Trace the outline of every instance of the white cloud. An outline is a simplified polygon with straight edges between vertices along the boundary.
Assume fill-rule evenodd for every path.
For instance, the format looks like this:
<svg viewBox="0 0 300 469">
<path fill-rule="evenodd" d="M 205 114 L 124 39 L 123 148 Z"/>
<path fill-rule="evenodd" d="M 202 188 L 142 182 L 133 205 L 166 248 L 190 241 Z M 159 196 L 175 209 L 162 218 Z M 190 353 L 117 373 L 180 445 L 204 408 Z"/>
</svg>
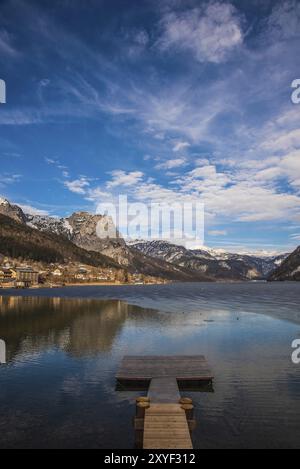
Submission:
<svg viewBox="0 0 300 469">
<path fill-rule="evenodd" d="M 280 164 L 280 168 L 283 174 L 285 174 L 288 178 L 291 185 L 295 188 L 296 188 L 300 189 L 300 149 L 299 151 L 295 151 L 288 154 L 284 156 L 281 160 Z"/>
<path fill-rule="evenodd" d="M 134 30 L 128 32 L 123 39 L 124 52 L 127 53 L 128 57 L 135 59 L 139 57 L 145 50 L 148 44 L 150 39 L 148 33 L 144 30 L 140 30 L 136 31 Z"/>
<path fill-rule="evenodd" d="M 286 132 L 286 131 L 272 140 L 266 141 L 262 144 L 262 148 L 266 150 L 277 151 L 286 151 L 290 150 L 294 148 L 300 148 L 300 128 Z"/>
<path fill-rule="evenodd" d="M 218 172 L 214 165 L 207 165 L 198 167 L 188 173 L 183 177 L 179 178 L 176 182 L 180 184 L 185 192 L 188 192 L 202 194 L 208 193 L 212 194 L 217 191 L 225 187 L 232 182 L 232 177 L 229 175 L 222 172 Z"/>
<path fill-rule="evenodd" d="M 158 164 L 155 168 L 158 169 L 172 170 L 171 169 L 182 167 L 186 164 L 186 159 L 184 158 L 176 158 L 178 159 L 169 160 L 163 163 Z"/>
<path fill-rule="evenodd" d="M 18 174 L 5 173 L 3 174 L 0 173 L 0 187 L 4 187 L 4 186 L 16 183 L 20 181 L 22 177 L 22 175 Z"/>
<path fill-rule="evenodd" d="M 130 187 L 138 183 L 142 180 L 144 175 L 141 171 L 137 171 L 126 173 L 125 171 L 121 170 L 116 170 L 112 172 L 111 171 L 112 179 L 112 180 L 107 183 L 107 188 L 111 189 L 120 186 Z"/>
<path fill-rule="evenodd" d="M 57 160 L 55 160 L 51 158 L 45 157 L 45 162 L 50 165 L 55 165 L 57 164 Z"/>
<path fill-rule="evenodd" d="M 68 167 L 60 163 L 61 162 L 57 159 L 56 159 L 45 157 L 45 162 L 49 165 L 53 166 L 59 170 L 60 170 L 63 178 L 67 179 L 71 176 L 70 175 Z"/>
<path fill-rule="evenodd" d="M 300 36 L 300 3 L 296 0 L 284 0 L 274 6 L 272 13 L 268 21 L 268 32 L 271 36 L 274 41 L 274 39 L 281 40 L 285 40 Z"/>
<path fill-rule="evenodd" d="M 288 109 L 288 110 L 280 114 L 276 120 L 276 123 L 280 125 L 281 126 L 285 126 L 291 124 L 299 123 L 300 117 L 300 106 L 295 106 L 291 109 Z"/>
<path fill-rule="evenodd" d="M 178 152 L 183 150 L 191 146 L 190 143 L 186 142 L 179 142 L 174 146 L 173 150 L 174 152 Z"/>
<path fill-rule="evenodd" d="M 232 50 L 243 43 L 243 34 L 241 24 L 241 20 L 234 6 L 229 3 L 214 2 L 210 2 L 202 6 L 189 11 L 175 13 L 173 12 L 166 13 L 163 18 L 161 24 L 163 32 L 161 37 L 158 42 L 158 45 L 161 50 L 167 50 L 171 49 L 175 50 L 191 51 L 198 62 L 208 62 L 219 63 L 225 61 Z"/>
<path fill-rule="evenodd" d="M 45 210 L 37 209 L 37 208 L 30 205 L 18 204 L 16 205 L 19 205 L 24 212 L 25 213 L 31 215 L 48 216 L 49 214 L 49 212 Z"/>
<path fill-rule="evenodd" d="M 149 183 L 145 182 L 135 188 L 131 195 L 140 202 L 151 201 L 159 203 L 166 203 L 196 201 L 204 203 L 207 220 L 215 220 L 233 222 L 264 222 L 277 221 L 287 222 L 300 220 L 300 198 L 296 195 L 277 190 L 276 186 L 265 184 L 265 180 L 254 180 L 248 170 L 239 170 L 229 173 L 219 171 L 214 164 L 197 168 L 174 179 L 171 183 L 172 188 L 162 186 L 153 182 Z"/>
<path fill-rule="evenodd" d="M 145 145 L 142 152 L 161 155 L 159 159 L 153 158 L 153 165 L 160 163 L 162 169 L 182 168 L 180 178 L 173 172 L 166 173 L 174 179 L 169 186 L 164 186 L 138 172 L 115 171 L 105 187 L 94 187 L 90 179 L 78 177 L 64 186 L 92 201 L 111 196 L 109 189 L 124 186 L 132 197 L 140 201 L 151 199 L 158 201 L 183 200 L 194 198 L 205 201 L 208 217 L 215 220 L 227 218 L 233 221 L 281 221 L 290 222 L 299 216 L 299 149 L 300 135 L 298 130 L 300 106 L 291 107 L 289 97 L 291 77 L 297 78 L 297 46 L 294 40 L 284 44 L 285 39 L 299 34 L 299 2 L 277 2 L 267 26 L 258 21 L 257 28 L 265 31 L 269 41 L 262 41 L 260 35 L 254 38 L 250 50 L 245 43 L 239 50 L 238 64 L 222 66 L 223 75 L 203 73 L 204 82 L 199 82 L 199 62 L 224 62 L 232 51 L 243 43 L 242 20 L 232 4 L 221 2 L 198 2 L 198 8 L 182 11 L 194 2 L 181 2 L 181 10 L 177 10 L 178 2 L 173 3 L 173 13 L 164 8 L 158 45 L 164 51 L 190 51 L 196 61 L 186 57 L 187 67 L 171 76 L 162 75 L 152 62 L 149 80 L 120 66 L 117 61 L 105 61 L 98 50 L 96 54 L 77 38 L 53 24 L 48 17 L 32 28 L 41 28 L 42 23 L 49 25 L 37 38 L 45 39 L 50 47 L 55 46 L 60 57 L 72 64 L 75 74 L 62 76 L 55 85 L 65 100 L 59 105 L 59 99 L 38 113 L 35 108 L 1 113 L 0 119 L 3 123 L 20 124 L 37 123 L 66 118 L 72 121 L 84 115 L 96 120 L 106 112 L 116 124 L 122 115 L 122 137 L 133 138 Z M 170 143 L 176 157 L 189 146 L 190 141 L 206 158 L 196 160 L 195 171 L 184 171 L 182 158 L 166 161 L 165 146 Z M 149 37 L 141 31 L 135 31 L 130 40 L 144 51 L 146 60 L 146 47 L 155 35 L 156 31 L 149 31 Z M 82 76 L 81 65 L 78 57 L 86 57 L 85 67 L 86 77 Z M 128 127 L 126 120 L 127 114 L 131 118 Z M 110 127 L 116 133 L 117 124 Z M 65 44 L 62 49 L 56 46 L 61 43 Z M 277 42 L 269 44 L 275 37 Z M 133 133 L 138 129 L 138 137 Z"/>
<path fill-rule="evenodd" d="M 64 184 L 71 192 L 78 194 L 86 194 L 86 189 L 90 186 L 90 182 L 84 177 L 82 177 L 82 178 L 71 181 L 65 181 Z"/>
<path fill-rule="evenodd" d="M 195 160 L 195 165 L 198 166 L 209 166 L 210 164 L 210 163 L 209 159 L 205 158 L 200 158 Z"/>
<path fill-rule="evenodd" d="M 248 178 L 255 185 L 262 187 L 275 187 L 278 180 L 285 180 L 287 184 L 289 184 L 291 189 L 297 190 L 300 189 L 300 150 L 296 150 L 277 157 L 266 158 L 259 160 L 252 160 L 250 159 L 244 162 L 235 162 L 235 178 L 241 180 L 245 180 Z"/>
<path fill-rule="evenodd" d="M 212 230 L 207 233 L 211 236 L 217 237 L 220 236 L 227 236 L 228 232 L 225 230 Z"/>
<path fill-rule="evenodd" d="M 110 198 L 111 200 L 112 195 L 107 192 L 105 192 L 101 187 L 98 187 L 94 188 L 88 189 L 86 197 L 86 200 L 90 200 L 88 201 L 99 203 L 101 200 Z"/>
</svg>

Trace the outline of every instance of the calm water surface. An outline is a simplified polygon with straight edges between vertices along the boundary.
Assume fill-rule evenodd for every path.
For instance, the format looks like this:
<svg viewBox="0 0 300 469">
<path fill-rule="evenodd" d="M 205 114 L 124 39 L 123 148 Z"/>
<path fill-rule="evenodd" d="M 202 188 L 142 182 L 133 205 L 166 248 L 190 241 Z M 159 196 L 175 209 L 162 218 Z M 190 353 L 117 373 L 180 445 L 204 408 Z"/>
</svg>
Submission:
<svg viewBox="0 0 300 469">
<path fill-rule="evenodd" d="M 56 290 L 41 290 L 25 292 L 2 291 L 0 299 L 0 338 L 5 340 L 7 347 L 7 365 L 0 365 L 0 448 L 28 447 L 57 448 L 63 447 L 110 448 L 132 448 L 134 444 L 133 420 L 135 392 L 116 391 L 114 375 L 124 354 L 205 354 L 215 374 L 214 393 L 189 393 L 195 402 L 198 427 L 193 434 L 194 446 L 200 448 L 300 448 L 300 366 L 291 363 L 291 342 L 300 336 L 300 285 L 294 283 L 276 284 L 182 284 L 166 286 L 134 287 L 87 287 Z"/>
</svg>

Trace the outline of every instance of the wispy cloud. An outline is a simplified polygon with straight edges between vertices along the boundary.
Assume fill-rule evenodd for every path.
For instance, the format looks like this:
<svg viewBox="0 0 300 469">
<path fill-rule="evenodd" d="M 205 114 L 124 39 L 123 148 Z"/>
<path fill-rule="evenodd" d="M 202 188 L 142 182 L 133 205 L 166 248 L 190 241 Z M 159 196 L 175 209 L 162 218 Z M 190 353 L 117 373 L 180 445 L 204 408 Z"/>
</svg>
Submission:
<svg viewBox="0 0 300 469">
<path fill-rule="evenodd" d="M 1 174 L 0 175 L 0 187 L 4 187 L 7 185 L 9 185 L 17 183 L 22 179 L 22 175 L 18 174 L 8 173 L 3 173 Z"/>
<path fill-rule="evenodd" d="M 45 157 L 44 159 L 47 164 L 52 166 L 58 169 L 61 173 L 63 178 L 67 178 L 66 179 L 70 177 L 69 171 L 67 166 L 61 163 L 59 159 L 49 158 L 50 157 Z"/>
<path fill-rule="evenodd" d="M 300 3 L 296 0 L 284 0 L 276 3 L 274 7 L 271 15 L 267 21 L 268 34 L 272 37 L 272 40 L 286 40 L 297 37 L 300 37 Z"/>
<path fill-rule="evenodd" d="M 186 165 L 187 162 L 185 158 L 178 158 L 176 159 L 171 159 L 155 166 L 156 169 L 162 169 L 169 170 L 182 167 L 182 166 Z"/>
<path fill-rule="evenodd" d="M 65 12 L 63 4 L 51 15 L 43 6 L 18 0 L 18 10 L 24 21 L 12 35 L 0 29 L 0 50 L 7 59 L 9 73 L 18 44 L 30 59 L 32 74 L 26 82 L 34 85 L 19 97 L 16 92 L 21 88 L 16 76 L 15 103 L 19 100 L 22 106 L 1 107 L 0 120 L 3 133 L 10 133 L 5 124 L 13 127 L 23 149 L 23 130 L 17 127 L 43 125 L 41 135 L 51 134 L 58 151 L 49 152 L 47 163 L 52 166 L 51 173 L 59 172 L 60 178 L 53 178 L 49 184 L 55 183 L 93 203 L 125 191 L 133 201 L 172 201 L 199 200 L 205 202 L 210 233 L 223 232 L 222 223 L 227 221 L 232 225 L 259 223 L 295 223 L 299 220 L 300 170 L 300 137 L 299 130 L 300 106 L 291 106 L 290 81 L 298 76 L 300 9 L 298 1 L 271 2 L 268 18 L 265 8 L 257 10 L 255 28 L 248 34 L 251 27 L 248 14 L 244 16 L 242 2 L 216 1 L 199 2 L 187 1 L 147 2 L 147 10 L 141 1 L 141 14 L 137 22 L 129 3 L 120 28 L 115 28 L 115 18 L 106 18 L 98 35 L 75 31 L 72 24 L 64 25 Z M 12 177 L 8 159 L 3 157 L 1 163 L 7 170 L 2 169 L 1 185 L 19 181 Z M 66 143 L 68 131 L 77 159 L 70 156 Z M 103 148 L 103 158 L 89 157 L 96 148 L 99 153 L 99 145 Z M 101 176 L 101 184 L 90 177 L 97 171 Z M 13 14 L 6 21 L 13 31 Z M 76 133 L 74 123 L 86 131 Z M 61 140 L 61 126 L 67 131 Z M 52 154 L 65 155 L 61 160 Z"/>
<path fill-rule="evenodd" d="M 33 215 L 43 216 L 47 216 L 49 215 L 49 211 L 41 209 L 39 209 L 30 205 L 18 204 L 26 214 Z"/>
<path fill-rule="evenodd" d="M 86 189 L 90 186 L 90 182 L 84 177 L 80 177 L 82 178 L 71 181 L 65 181 L 64 184 L 67 189 L 68 187 L 68 190 L 76 194 L 85 195 L 86 193 Z"/>
<path fill-rule="evenodd" d="M 190 143 L 186 142 L 179 141 L 181 142 L 177 142 L 173 148 L 173 150 L 174 152 L 178 152 L 188 148 L 191 146 Z"/>
<path fill-rule="evenodd" d="M 176 51 L 191 52 L 198 62 L 208 62 L 219 63 L 225 61 L 232 50 L 243 43 L 242 21 L 237 11 L 231 3 L 209 2 L 200 7 L 189 10 L 177 12 L 169 12 L 165 14 L 161 21 L 162 35 L 158 41 L 158 46 L 161 50 L 166 51 L 172 49 Z"/>
<path fill-rule="evenodd" d="M 208 231 L 208 233 L 210 236 L 216 237 L 223 236 L 227 236 L 228 232 L 225 230 L 212 230 Z"/>
<path fill-rule="evenodd" d="M 4 29 L 0 29 L 0 50 L 1 54 L 14 58 L 18 56 L 19 54 L 13 43 L 13 39 L 11 35 Z"/>
<path fill-rule="evenodd" d="M 126 173 L 125 171 L 121 170 L 116 170 L 111 173 L 112 179 L 112 180 L 107 182 L 107 188 L 110 189 L 121 186 L 126 187 L 128 187 L 133 186 L 137 184 L 143 179 L 144 175 L 141 171 L 137 171 Z"/>
</svg>

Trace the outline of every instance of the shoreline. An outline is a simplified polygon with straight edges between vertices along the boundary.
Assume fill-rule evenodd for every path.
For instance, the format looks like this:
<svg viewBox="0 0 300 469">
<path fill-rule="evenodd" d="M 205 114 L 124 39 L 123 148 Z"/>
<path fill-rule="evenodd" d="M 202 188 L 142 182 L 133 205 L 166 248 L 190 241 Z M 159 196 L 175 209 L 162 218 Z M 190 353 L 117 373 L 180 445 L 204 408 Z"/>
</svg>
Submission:
<svg viewBox="0 0 300 469">
<path fill-rule="evenodd" d="M 111 287 L 130 286 L 148 286 L 169 285 L 175 282 L 161 283 L 125 283 L 103 282 L 93 282 L 91 283 L 73 283 L 62 285 L 51 285 L 35 286 L 24 288 L 18 288 L 14 286 L 0 286 L 0 293 L 2 289 L 3 290 L 14 290 L 18 291 L 31 290 L 37 291 L 35 290 L 52 289 L 59 289 L 71 287 L 84 287 L 107 286 Z"/>
</svg>

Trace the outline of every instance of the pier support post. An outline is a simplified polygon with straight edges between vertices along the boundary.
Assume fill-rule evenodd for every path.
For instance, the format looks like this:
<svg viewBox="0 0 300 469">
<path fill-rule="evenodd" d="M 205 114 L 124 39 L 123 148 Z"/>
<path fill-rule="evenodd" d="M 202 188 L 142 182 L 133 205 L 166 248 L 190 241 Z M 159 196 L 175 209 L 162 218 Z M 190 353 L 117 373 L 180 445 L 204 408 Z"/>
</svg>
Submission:
<svg viewBox="0 0 300 469">
<path fill-rule="evenodd" d="M 185 411 L 187 420 L 193 420 L 194 416 L 194 408 L 193 404 L 183 404 L 182 403 L 181 408 Z"/>
<path fill-rule="evenodd" d="M 150 401 L 149 397 L 138 397 L 136 400 L 136 415 L 134 420 L 135 436 L 135 447 L 138 449 L 144 448 L 143 447 L 144 428 L 145 414 L 146 410 L 150 408 Z"/>
<path fill-rule="evenodd" d="M 136 404 L 136 418 L 139 419 L 144 419 L 145 417 L 145 412 L 150 406 L 150 400 L 146 401 L 142 400 L 143 401 L 137 401 Z"/>
</svg>

